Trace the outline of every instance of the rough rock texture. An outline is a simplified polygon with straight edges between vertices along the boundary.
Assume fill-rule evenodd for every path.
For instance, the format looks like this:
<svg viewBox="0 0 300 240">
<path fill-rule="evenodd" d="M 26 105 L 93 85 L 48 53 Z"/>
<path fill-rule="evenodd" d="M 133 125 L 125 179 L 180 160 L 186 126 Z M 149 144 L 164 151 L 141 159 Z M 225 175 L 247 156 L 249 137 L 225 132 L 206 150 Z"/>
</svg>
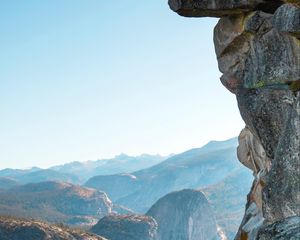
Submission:
<svg viewBox="0 0 300 240">
<path fill-rule="evenodd" d="M 235 93 L 241 92 L 242 96 L 251 90 L 262 89 L 275 89 L 289 90 L 289 84 L 300 79 L 300 47 L 298 39 L 289 35 L 281 33 L 277 29 L 273 28 L 272 23 L 273 15 L 259 11 L 255 11 L 244 15 L 225 17 L 220 20 L 215 29 L 214 39 L 219 66 L 219 68 L 223 75 L 221 79 L 223 84 L 231 91 Z M 275 94 L 273 90 L 271 94 Z M 270 54 L 272 52 L 275 54 Z"/>
<path fill-rule="evenodd" d="M 270 169 L 271 165 L 270 159 L 268 159 L 266 153 L 264 149 L 257 138 L 250 131 L 247 127 L 241 131 L 239 138 L 239 145 L 237 151 L 238 158 L 242 164 L 243 164 L 247 167 L 252 170 L 255 176 L 258 177 L 258 174 L 266 170 L 268 171 Z"/>
<path fill-rule="evenodd" d="M 156 240 L 157 223 L 152 217 L 140 215 L 110 215 L 103 218 L 94 226 L 91 229 L 92 232 L 98 234 L 107 238 L 110 240 Z"/>
<path fill-rule="evenodd" d="M 254 9 L 259 8 L 263 9 L 266 11 L 272 12 L 283 2 L 276 0 L 255 0 L 251 1 L 245 0 L 234 1 L 228 0 L 169 0 L 169 4 L 172 10 L 183 16 L 194 17 L 206 17 L 204 16 L 220 17 L 230 15 L 235 15 L 240 14 L 251 11 Z"/>
<path fill-rule="evenodd" d="M 264 178 L 266 174 L 271 168 L 271 162 L 259 141 L 251 132 L 247 127 L 243 129 L 239 137 L 239 145 L 237 150 L 237 154 L 240 161 L 244 165 L 252 170 L 255 177 L 252 187 L 248 195 L 247 200 L 246 211 L 243 220 L 235 240 L 242 239 L 255 239 L 257 235 L 258 231 L 262 225 L 264 220 L 262 208 L 262 190 L 264 186 Z"/>
<path fill-rule="evenodd" d="M 154 204 L 147 213 L 146 215 L 151 216 L 158 222 L 157 240 L 214 240 L 221 239 L 217 233 L 217 226 L 214 214 L 204 194 L 200 191 L 186 189 L 181 191 L 170 193 L 163 197 Z"/>
<path fill-rule="evenodd" d="M 214 30 L 214 41 L 220 70 L 223 74 L 221 81 L 232 93 L 236 94 L 240 112 L 246 124 L 248 137 L 241 135 L 241 145 L 239 149 L 239 159 L 248 167 L 252 169 L 256 178 L 248 198 L 247 210 L 241 228 L 235 239 L 273 239 L 271 229 L 288 226 L 290 217 L 300 216 L 300 91 L 300 41 L 299 37 L 300 25 L 300 0 L 272 1 L 238 1 L 228 0 L 224 1 L 186 0 L 169 0 L 170 7 L 181 15 L 201 17 L 203 16 L 222 17 Z M 296 233 L 287 227 L 286 234 L 292 238 Z M 258 228 L 265 229 L 266 235 L 261 234 L 257 236 Z"/>
<path fill-rule="evenodd" d="M 292 217 L 287 218 L 261 229 L 259 233 L 259 239 L 262 240 L 299 240 L 300 238 L 300 217 L 296 216 Z"/>
<path fill-rule="evenodd" d="M 282 6 L 281 6 L 276 12 L 274 16 L 273 24 L 279 31 L 294 35 L 299 38 L 300 36 L 300 8 L 295 6 L 292 4 L 286 4 Z"/>
<path fill-rule="evenodd" d="M 17 219 L 9 217 L 0 217 L 0 240 L 26 240 L 24 239 L 32 240 L 47 240 L 51 239 L 56 240 L 105 240 L 104 238 L 78 230 L 68 228 L 64 226 L 60 226 L 50 225 L 46 223 L 33 220 Z"/>
</svg>

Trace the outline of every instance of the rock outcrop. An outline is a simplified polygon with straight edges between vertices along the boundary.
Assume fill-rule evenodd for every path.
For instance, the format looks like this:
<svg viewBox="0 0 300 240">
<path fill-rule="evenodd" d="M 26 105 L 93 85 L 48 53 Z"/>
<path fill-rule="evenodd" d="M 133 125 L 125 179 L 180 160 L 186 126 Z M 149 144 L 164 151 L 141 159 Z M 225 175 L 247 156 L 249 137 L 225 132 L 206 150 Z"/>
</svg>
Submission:
<svg viewBox="0 0 300 240">
<path fill-rule="evenodd" d="M 291 239 L 295 238 L 295 231 L 288 227 L 291 221 L 300 216 L 300 74 L 300 0 L 275 1 L 263 0 L 246 1 L 196 0 L 169 0 L 170 7 L 179 14 L 188 17 L 199 17 L 208 16 L 221 18 L 214 30 L 214 40 L 219 69 L 223 74 L 220 80 L 226 88 L 236 95 L 241 115 L 246 124 L 246 129 L 241 135 L 241 145 L 239 149 L 239 157 L 243 163 L 253 171 L 256 178 L 248 198 L 246 214 L 236 239 L 274 239 L 278 235 L 275 230 L 287 226 L 285 234 Z"/>
<path fill-rule="evenodd" d="M 259 231 L 259 239 L 262 240 L 296 240 L 300 239 L 300 217 L 298 216 L 293 216 L 295 217 L 290 217 L 274 223 Z"/>
<path fill-rule="evenodd" d="M 96 225 L 91 228 L 91 232 L 98 234 L 107 238 L 111 240 L 156 240 L 157 223 L 152 217 L 140 215 L 118 215 L 114 214 L 105 217 L 100 220 Z"/>
<path fill-rule="evenodd" d="M 251 132 L 247 127 L 243 129 L 239 137 L 239 145 L 237 150 L 237 154 L 240 161 L 244 165 L 252 170 L 255 177 L 252 187 L 248 195 L 248 199 L 246 207 L 246 211 L 241 225 L 238 232 L 236 239 L 255 239 L 260 228 L 263 224 L 264 219 L 262 205 L 263 207 L 262 194 L 262 190 L 265 182 L 264 178 L 271 167 L 271 162 L 259 141 Z"/>
<path fill-rule="evenodd" d="M 64 226 L 49 225 L 49 224 L 43 222 L 32 220 L 19 219 L 8 217 L 0 217 L 0 240 L 26 240 L 24 239 L 32 240 L 46 240 L 50 239 L 61 240 L 106 240 L 99 236 L 75 229 L 68 228 Z"/>
<path fill-rule="evenodd" d="M 157 240 L 216 240 L 221 238 L 218 234 L 217 224 L 212 210 L 205 196 L 201 191 L 187 189 L 170 193 L 158 200 L 149 210 L 146 215 L 153 217 L 158 222 Z"/>
</svg>

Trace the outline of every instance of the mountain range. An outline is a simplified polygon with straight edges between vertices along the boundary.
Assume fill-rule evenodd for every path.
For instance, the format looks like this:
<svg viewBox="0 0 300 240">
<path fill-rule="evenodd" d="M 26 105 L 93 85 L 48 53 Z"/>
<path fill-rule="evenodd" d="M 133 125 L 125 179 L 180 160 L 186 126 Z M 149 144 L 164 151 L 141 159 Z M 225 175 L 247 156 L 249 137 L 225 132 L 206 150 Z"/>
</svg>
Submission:
<svg viewBox="0 0 300 240">
<path fill-rule="evenodd" d="M 170 192 L 187 188 L 197 189 L 216 184 L 224 180 L 231 174 L 241 168 L 241 165 L 237 159 L 236 154 L 237 139 L 235 138 L 226 141 L 220 142 L 213 141 L 201 148 L 193 149 L 171 157 L 164 161 L 152 167 L 126 174 L 119 174 L 103 176 L 103 175 L 93 177 L 86 182 L 85 186 L 98 189 L 106 192 L 113 201 L 132 209 L 137 212 L 142 213 L 146 212 L 153 203 L 166 194 Z M 248 176 L 251 176 L 250 171 Z"/>
<path fill-rule="evenodd" d="M 158 199 L 171 192 L 188 188 L 195 189 L 201 189 L 205 193 L 215 212 L 217 217 L 217 222 L 224 230 L 227 236 L 233 237 L 242 219 L 246 200 L 246 196 L 251 186 L 253 179 L 251 172 L 243 167 L 238 160 L 236 155 L 237 139 L 233 138 L 226 141 L 213 141 L 200 148 L 193 149 L 171 157 L 164 161 L 152 167 L 138 171 L 126 174 L 119 174 L 104 176 L 96 176 L 90 179 L 86 182 L 85 186 L 93 188 L 100 189 L 108 194 L 112 201 L 133 210 L 138 213 L 145 213 Z"/>
<path fill-rule="evenodd" d="M 225 141 L 212 141 L 200 148 L 196 148 L 167 158 L 156 155 L 142 155 L 138 157 L 132 157 L 122 154 L 110 160 L 103 160 L 83 162 L 75 162 L 46 169 L 33 168 L 28 170 L 5 169 L 0 171 L 0 214 L 9 214 L 13 212 L 15 216 L 32 217 L 53 222 L 64 222 L 70 224 L 89 224 L 99 219 L 97 207 L 93 207 L 79 214 L 75 206 L 79 209 L 87 203 L 91 204 L 96 199 L 106 197 L 112 201 L 111 205 L 105 208 L 111 210 L 104 211 L 109 215 L 109 211 L 128 214 L 136 213 L 143 214 L 162 197 L 172 192 L 184 189 L 197 189 L 202 191 L 206 196 L 216 217 L 216 222 L 230 239 L 236 232 L 243 215 L 247 192 L 250 188 L 253 179 L 252 174 L 239 163 L 236 156 L 237 138 L 233 138 Z M 75 204 L 71 212 L 60 206 L 59 199 L 67 199 Z M 98 196 L 93 200 L 87 200 L 77 192 L 91 192 L 87 195 L 92 196 L 91 190 Z M 43 190 L 47 185 L 52 186 L 51 190 Z M 46 212 L 48 217 L 39 217 Z M 33 189 L 42 189 L 40 192 Z M 44 199 L 39 195 L 45 195 Z"/>
<path fill-rule="evenodd" d="M 163 161 L 169 157 L 167 156 L 153 155 L 147 154 L 143 154 L 139 156 L 129 156 L 125 154 L 120 154 L 111 159 L 103 159 L 95 161 L 77 162 L 73 162 L 66 164 L 52 167 L 49 169 L 64 173 L 75 175 L 86 180 L 94 176 L 99 175 L 107 175 L 119 173 L 126 173 L 136 171 L 141 169 L 150 167 L 159 163 Z"/>
<path fill-rule="evenodd" d="M 20 183 L 21 184 L 42 182 L 43 181 L 56 181 L 69 182 L 75 184 L 82 184 L 90 178 L 97 175 L 106 175 L 120 173 L 125 173 L 134 171 L 150 167 L 163 161 L 169 157 L 167 156 L 153 155 L 147 154 L 143 154 L 139 156 L 129 156 L 125 154 L 120 154 L 111 159 L 104 159 L 93 161 L 78 162 L 78 161 L 73 162 L 62 165 L 53 166 L 47 169 L 43 169 L 36 167 L 29 169 L 11 169 L 7 168 L 0 171 L 0 177 L 5 177 Z"/>
</svg>

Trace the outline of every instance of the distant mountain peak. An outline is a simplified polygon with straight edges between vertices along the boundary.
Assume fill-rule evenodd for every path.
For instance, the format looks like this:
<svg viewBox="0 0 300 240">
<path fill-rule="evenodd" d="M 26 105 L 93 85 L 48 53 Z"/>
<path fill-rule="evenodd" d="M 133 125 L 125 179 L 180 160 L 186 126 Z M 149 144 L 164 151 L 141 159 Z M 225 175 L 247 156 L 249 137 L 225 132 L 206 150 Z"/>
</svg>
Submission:
<svg viewBox="0 0 300 240">
<path fill-rule="evenodd" d="M 218 148 L 218 149 L 222 148 L 233 147 L 237 147 L 238 145 L 238 137 L 234 137 L 227 140 L 212 140 L 210 141 L 202 147 L 200 148 L 203 150 L 208 149 L 206 150 L 213 149 Z"/>
</svg>

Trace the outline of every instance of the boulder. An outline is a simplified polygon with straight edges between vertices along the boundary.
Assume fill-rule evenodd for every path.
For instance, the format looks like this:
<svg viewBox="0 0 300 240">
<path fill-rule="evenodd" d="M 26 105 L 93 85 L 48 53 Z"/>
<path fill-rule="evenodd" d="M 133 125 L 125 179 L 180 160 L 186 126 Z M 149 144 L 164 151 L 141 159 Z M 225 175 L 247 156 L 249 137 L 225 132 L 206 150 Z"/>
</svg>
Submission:
<svg viewBox="0 0 300 240">
<path fill-rule="evenodd" d="M 91 232 L 98 234 L 107 238 L 111 240 L 156 240 L 157 223 L 152 217 L 140 215 L 120 215 L 114 214 L 105 217 L 100 220 L 96 225 L 91 228 Z"/>
</svg>

